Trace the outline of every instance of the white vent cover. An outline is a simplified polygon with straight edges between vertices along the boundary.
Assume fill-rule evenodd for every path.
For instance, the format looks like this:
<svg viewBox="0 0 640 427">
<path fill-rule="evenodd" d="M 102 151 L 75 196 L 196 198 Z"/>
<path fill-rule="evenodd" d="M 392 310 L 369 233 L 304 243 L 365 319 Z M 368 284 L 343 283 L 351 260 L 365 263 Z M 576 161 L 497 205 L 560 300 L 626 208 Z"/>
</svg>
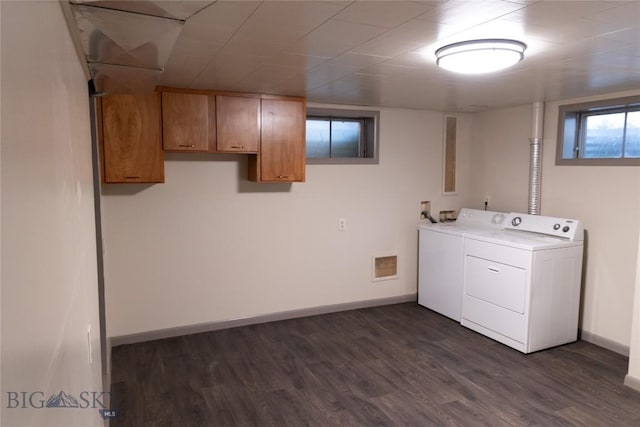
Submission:
<svg viewBox="0 0 640 427">
<path fill-rule="evenodd" d="M 397 279 L 398 275 L 398 254 L 384 254 L 384 255 L 373 256 L 372 271 L 372 281 L 375 282 L 379 281 Z"/>
</svg>

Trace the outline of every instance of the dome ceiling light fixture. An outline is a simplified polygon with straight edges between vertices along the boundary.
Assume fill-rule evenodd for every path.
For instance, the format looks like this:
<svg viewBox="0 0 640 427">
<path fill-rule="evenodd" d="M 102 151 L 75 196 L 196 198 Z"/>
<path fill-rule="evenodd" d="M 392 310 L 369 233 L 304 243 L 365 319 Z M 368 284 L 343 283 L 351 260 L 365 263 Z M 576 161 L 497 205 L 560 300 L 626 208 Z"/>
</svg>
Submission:
<svg viewBox="0 0 640 427">
<path fill-rule="evenodd" d="M 528 46 L 524 43 L 516 40 L 508 39 L 479 39 L 454 43 L 441 47 L 435 51 L 437 65 L 442 68 L 454 72 L 466 74 L 477 74 L 488 73 L 504 69 L 514 65 L 519 62 L 524 58 L 524 52 Z"/>
</svg>

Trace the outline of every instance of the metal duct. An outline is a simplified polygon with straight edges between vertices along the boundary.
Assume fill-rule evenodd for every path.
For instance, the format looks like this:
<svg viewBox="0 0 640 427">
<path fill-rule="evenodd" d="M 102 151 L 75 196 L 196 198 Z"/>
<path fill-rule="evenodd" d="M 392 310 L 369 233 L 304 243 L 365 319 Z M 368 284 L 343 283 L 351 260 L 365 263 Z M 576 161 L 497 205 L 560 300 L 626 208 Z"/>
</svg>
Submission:
<svg viewBox="0 0 640 427">
<path fill-rule="evenodd" d="M 105 93 L 147 93 L 153 91 L 160 78 L 171 51 L 181 31 L 186 19 L 212 3 L 212 1 L 177 2 L 173 1 L 107 1 L 71 0 L 70 4 L 76 28 L 71 28 L 77 36 L 87 62 L 90 75 L 98 92 Z"/>
<path fill-rule="evenodd" d="M 535 102 L 533 105 L 533 114 L 532 137 L 530 141 L 529 186 L 528 199 L 528 214 L 540 215 L 541 184 L 542 172 L 543 127 L 544 105 L 542 102 Z"/>
</svg>

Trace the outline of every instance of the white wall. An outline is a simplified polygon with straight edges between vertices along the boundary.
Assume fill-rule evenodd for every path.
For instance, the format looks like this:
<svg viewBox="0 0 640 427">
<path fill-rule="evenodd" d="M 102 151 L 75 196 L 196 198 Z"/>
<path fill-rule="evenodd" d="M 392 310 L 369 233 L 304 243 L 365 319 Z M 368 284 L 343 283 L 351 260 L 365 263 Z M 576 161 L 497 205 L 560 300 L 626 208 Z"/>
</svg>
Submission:
<svg viewBox="0 0 640 427">
<path fill-rule="evenodd" d="M 609 341 L 620 349 L 630 345 L 637 248 L 640 215 L 638 167 L 609 167 L 555 166 L 555 150 L 557 126 L 558 102 L 546 103 L 545 110 L 541 210 L 542 215 L 582 219 L 586 232 L 586 274 L 584 278 L 581 327 L 587 334 Z M 529 145 L 531 135 L 532 105 L 527 105 L 479 113 L 474 119 L 472 182 L 472 200 L 479 200 L 483 194 L 491 194 L 494 201 L 493 208 L 497 210 L 513 210 L 527 212 Z M 588 99 L 562 101 L 562 103 L 582 102 Z M 626 93 L 607 95 L 608 98 L 631 94 Z"/>
<path fill-rule="evenodd" d="M 307 182 L 292 185 L 251 183 L 246 180 L 246 157 L 242 155 L 167 154 L 165 184 L 149 186 L 103 185 L 103 219 L 106 247 L 105 270 L 108 335 L 113 337 L 174 327 L 235 319 L 298 309 L 412 294 L 417 291 L 417 233 L 421 200 L 432 200 L 432 211 L 464 207 L 468 193 L 470 118 L 461 116 L 459 120 L 459 193 L 452 196 L 441 196 L 443 115 L 435 112 L 383 109 L 381 113 L 380 165 L 307 165 Z M 389 252 L 399 254 L 399 279 L 372 283 L 372 256 Z M 347 231 L 337 231 L 338 218 L 347 218 Z"/>
<path fill-rule="evenodd" d="M 58 2 L 1 2 L 2 71 L 1 186 L 1 261 L 2 411 L 0 422 L 1 426 L 78 426 L 103 425 L 97 409 L 7 409 L 9 392 L 44 392 L 44 399 L 62 390 L 78 398 L 81 391 L 101 391 L 101 382 L 94 217 L 87 87 L 85 78 Z M 92 326 L 93 365 L 89 365 L 87 326 Z"/>
<path fill-rule="evenodd" d="M 586 279 L 583 293 L 582 324 L 583 330 L 628 347 L 630 343 L 638 242 L 637 238 L 640 224 L 640 185 L 638 167 L 555 166 L 555 155 L 559 102 L 546 104 L 544 141 L 545 147 L 541 206 L 545 215 L 573 217 L 583 220 L 586 232 Z M 583 99 L 564 101 L 563 104 L 593 100 L 598 98 L 583 98 Z M 607 95 L 611 98 L 633 95 L 630 93 Z"/>
<path fill-rule="evenodd" d="M 637 390 L 640 391 L 640 254 L 639 254 L 636 267 L 635 293 L 633 305 L 632 324 L 629 360 L 629 368 L 627 376 L 625 378 L 625 383 Z M 640 234 L 638 237 L 640 243 Z"/>
<path fill-rule="evenodd" d="M 531 130 L 531 123 L 532 105 L 526 105 L 507 109 L 493 110 L 475 114 L 472 125 L 473 132 L 472 143 L 471 184 L 470 205 L 477 208 L 483 205 L 485 196 L 490 196 L 489 210 L 509 212 L 513 211 L 526 212 L 527 208 L 529 141 Z"/>
</svg>

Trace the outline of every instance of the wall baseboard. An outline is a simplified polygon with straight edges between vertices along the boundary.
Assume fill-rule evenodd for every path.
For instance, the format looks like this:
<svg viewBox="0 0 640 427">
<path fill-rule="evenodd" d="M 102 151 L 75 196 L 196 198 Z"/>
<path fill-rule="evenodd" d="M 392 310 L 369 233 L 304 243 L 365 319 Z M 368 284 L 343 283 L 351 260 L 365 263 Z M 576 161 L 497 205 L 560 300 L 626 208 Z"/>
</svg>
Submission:
<svg viewBox="0 0 640 427">
<path fill-rule="evenodd" d="M 318 315 L 350 310 L 417 301 L 417 293 L 398 296 L 369 300 L 320 306 L 259 315 L 243 318 L 176 327 L 126 335 L 109 337 L 111 347 L 148 341 L 206 332 L 275 321 Z"/>
<path fill-rule="evenodd" d="M 640 392 L 640 379 L 633 377 L 628 374 L 625 377 L 624 381 L 624 385 L 625 385 Z"/>
<path fill-rule="evenodd" d="M 584 330 L 580 330 L 579 333 L 580 338 L 585 341 L 614 352 L 623 355 L 627 357 L 629 356 L 630 349 L 629 347 L 619 343 Z"/>
</svg>

